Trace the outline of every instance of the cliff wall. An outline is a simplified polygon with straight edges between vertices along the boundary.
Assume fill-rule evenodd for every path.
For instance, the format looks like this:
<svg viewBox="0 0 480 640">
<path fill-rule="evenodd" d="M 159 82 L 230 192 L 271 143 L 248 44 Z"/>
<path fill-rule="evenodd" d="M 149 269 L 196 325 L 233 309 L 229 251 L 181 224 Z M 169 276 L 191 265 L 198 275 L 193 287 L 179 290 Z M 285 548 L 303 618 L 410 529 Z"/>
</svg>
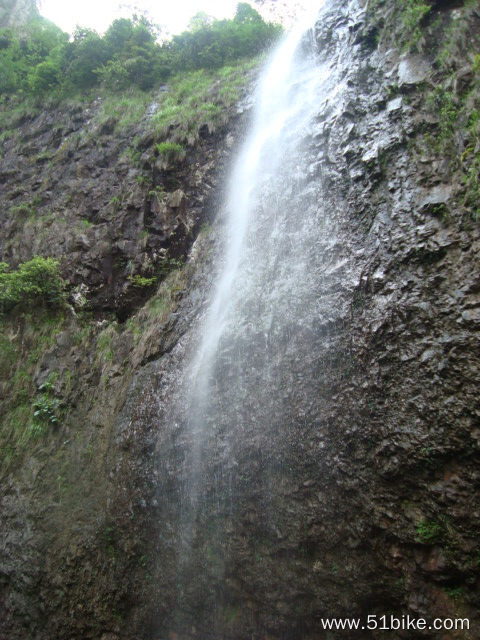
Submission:
<svg viewBox="0 0 480 640">
<path fill-rule="evenodd" d="M 196 339 L 192 328 L 204 312 L 221 256 L 223 178 L 247 120 L 235 112 L 214 132 L 204 122 L 184 159 L 171 165 L 154 155 L 142 120 L 128 134 L 119 132 L 114 121 L 96 125 L 91 110 L 63 107 L 14 124 L 20 138 L 6 146 L 2 166 L 2 252 L 14 264 L 40 253 L 58 256 L 70 288 L 71 310 L 60 316 L 44 311 L 4 319 L 2 386 L 4 401 L 0 566 L 1 634 L 10 640 L 25 638 L 173 639 L 178 638 L 322 638 L 321 618 L 375 614 L 470 618 L 471 631 L 419 634 L 408 637 L 475 638 L 478 625 L 479 429 L 479 169 L 480 76 L 478 63 L 480 15 L 474 3 L 431 3 L 415 14 L 411 2 L 327 3 L 314 32 L 319 63 L 332 65 L 339 89 L 335 103 L 321 104 L 308 136 L 308 172 L 292 191 L 290 207 L 322 206 L 329 232 L 312 257 L 312 271 L 329 310 L 315 319 L 314 329 L 281 336 L 275 367 L 282 373 L 281 412 L 271 401 L 272 389 L 254 383 L 241 400 L 235 392 L 235 380 L 225 376 L 218 403 L 242 403 L 255 418 L 239 434 L 219 419 L 204 504 L 197 518 L 195 543 L 186 557 L 179 546 L 189 434 L 169 418 L 169 392 Z M 57 402 L 59 421 L 34 438 L 28 430 L 28 410 L 42 394 Z M 135 287 L 131 276 L 149 277 L 147 260 L 163 269 L 156 286 Z M 139 166 L 132 166 L 120 155 L 131 144 Z M 73 144 L 71 136 L 82 130 L 91 131 L 84 142 Z M 383 638 L 382 632 L 371 630 L 361 637 Z M 236 453 L 234 468 L 223 443 Z"/>
</svg>

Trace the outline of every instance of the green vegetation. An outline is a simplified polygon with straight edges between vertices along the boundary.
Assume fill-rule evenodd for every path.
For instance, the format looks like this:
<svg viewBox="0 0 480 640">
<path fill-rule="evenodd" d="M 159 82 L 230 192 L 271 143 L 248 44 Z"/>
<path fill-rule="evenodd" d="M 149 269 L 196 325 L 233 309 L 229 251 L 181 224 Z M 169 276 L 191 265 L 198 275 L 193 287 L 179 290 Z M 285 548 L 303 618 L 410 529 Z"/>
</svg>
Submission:
<svg viewBox="0 0 480 640">
<path fill-rule="evenodd" d="M 169 257 L 167 254 L 162 261 L 158 269 L 159 274 L 164 277 L 168 274 L 173 271 L 182 269 L 184 267 L 184 263 L 181 259 L 177 258 Z"/>
<path fill-rule="evenodd" d="M 109 203 L 114 209 L 115 210 L 117 210 L 119 207 L 121 203 L 121 200 L 119 196 L 116 196 L 112 197 Z"/>
<path fill-rule="evenodd" d="M 420 542 L 428 544 L 433 544 L 439 542 L 444 536 L 445 532 L 444 527 L 441 523 L 431 520 L 422 520 L 416 525 L 417 538 Z"/>
<path fill-rule="evenodd" d="M 184 155 L 185 151 L 183 146 L 177 143 L 171 142 L 164 142 L 155 144 L 155 149 L 159 156 L 163 157 L 169 160 L 173 160 L 180 157 Z"/>
<path fill-rule="evenodd" d="M 448 26 L 443 43 L 436 57 L 436 66 L 441 76 L 440 81 L 427 97 L 426 105 L 432 116 L 438 123 L 432 132 L 425 135 L 424 144 L 429 152 L 433 151 L 437 156 L 448 160 L 450 171 L 458 174 L 459 181 L 465 186 L 459 202 L 469 211 L 473 220 L 480 220 L 480 151 L 478 147 L 478 140 L 480 136 L 480 53 L 471 56 L 471 69 L 462 69 L 460 76 L 455 62 L 458 58 L 462 45 L 463 20 L 459 19 Z"/>
<path fill-rule="evenodd" d="M 235 17 L 231 20 L 214 20 L 197 24 L 194 17 L 191 30 L 174 37 L 171 45 L 173 69 L 177 70 L 212 69 L 221 67 L 241 58 L 247 58 L 257 55 L 272 43 L 281 34 L 281 27 L 271 24 L 266 24 L 256 10 L 246 3 L 239 3 Z"/>
<path fill-rule="evenodd" d="M 463 204 L 472 211 L 472 217 L 476 220 L 480 220 L 480 151 L 478 148 L 478 141 L 480 137 L 480 72 L 476 72 L 476 88 L 467 98 L 462 105 L 462 109 L 457 118 L 467 122 L 466 131 L 468 136 L 465 149 L 461 155 L 459 161 L 462 174 L 462 179 L 465 189 L 463 200 Z"/>
<path fill-rule="evenodd" d="M 59 262 L 52 258 L 35 257 L 29 261 L 22 264 L 15 270 L 10 270 L 8 263 L 0 262 L 0 314 L 9 312 L 16 307 L 24 309 L 35 308 L 42 306 L 53 308 L 61 306 L 64 299 L 63 294 L 63 282 L 58 273 Z"/>
<path fill-rule="evenodd" d="M 417 51 L 421 48 L 421 44 L 423 33 L 422 25 L 426 16 L 431 10 L 431 5 L 421 0 L 398 0 L 394 3 L 391 3 L 387 0 L 370 0 L 368 7 L 369 13 L 371 14 L 373 23 L 376 23 L 375 14 L 379 14 L 379 8 L 388 5 L 393 5 L 389 20 L 387 24 L 379 25 L 379 32 L 377 38 L 377 42 L 398 46 L 405 51 Z"/>
<path fill-rule="evenodd" d="M 454 132 L 458 117 L 458 101 L 453 90 L 449 89 L 442 85 L 438 85 L 427 97 L 427 105 L 432 112 L 438 116 L 438 130 L 435 137 L 439 144 L 449 143 Z"/>
<path fill-rule="evenodd" d="M 158 107 L 151 119 L 151 123 L 157 138 L 181 145 L 193 143 L 198 136 L 200 128 L 206 125 L 208 130 L 212 130 L 227 119 L 228 110 L 238 101 L 248 76 L 248 71 L 258 64 L 258 59 L 240 62 L 235 67 L 227 66 L 216 71 L 206 70 L 201 70 L 179 73 L 170 79 L 168 85 L 168 92 L 163 93 L 158 99 Z"/>
<path fill-rule="evenodd" d="M 156 275 L 154 272 L 151 276 L 140 275 L 140 274 L 129 275 L 128 279 L 135 288 L 150 288 L 159 282 L 159 280 L 163 280 L 170 274 L 176 272 L 180 272 L 184 266 L 183 260 L 169 257 L 167 254 L 156 268 L 152 266 L 149 267 L 150 273 L 156 271 Z M 148 237 L 148 230 L 144 230 L 141 234 L 147 234 L 145 237 Z"/>
<path fill-rule="evenodd" d="M 25 203 L 21 203 L 17 205 L 13 205 L 10 209 L 10 213 L 14 216 L 19 217 L 24 217 L 22 216 L 29 217 L 35 215 L 35 211 L 30 204 Z"/>
<path fill-rule="evenodd" d="M 127 277 L 134 287 L 141 288 L 148 288 L 154 285 L 157 281 L 157 277 L 144 277 L 140 275 L 135 275 Z"/>
<path fill-rule="evenodd" d="M 479 4 L 473 0 L 465 0 L 452 17 L 451 12 L 438 11 L 434 4 L 425 0 L 399 0 L 393 4 L 386 0 L 370 0 L 368 5 L 369 19 L 376 28 L 376 42 L 384 48 L 395 47 L 403 51 L 427 53 L 433 61 L 430 81 L 435 86 L 426 92 L 425 108 L 429 111 L 428 122 L 423 135 L 416 135 L 414 144 L 420 155 L 437 158 L 454 177 L 454 182 L 463 184 L 463 191 L 457 198 L 457 203 L 466 209 L 468 215 L 461 214 L 465 223 L 480 219 L 480 152 L 478 145 L 480 130 L 480 43 L 478 35 L 471 28 L 471 12 Z M 445 221 L 449 220 L 449 209 L 445 206 L 438 206 L 433 212 Z M 464 66 L 459 70 L 458 60 L 470 59 L 470 69 Z M 401 89 L 396 85 L 391 85 L 388 91 L 390 98 Z"/>
<path fill-rule="evenodd" d="M 34 410 L 34 417 L 37 423 L 41 423 L 45 422 L 47 423 L 56 424 L 58 420 L 56 413 L 57 406 L 56 401 L 52 399 L 46 395 L 40 395 L 35 401 L 33 406 Z"/>
<path fill-rule="evenodd" d="M 71 42 L 64 38 L 55 26 L 39 19 L 20 35 L 11 30 L 0 30 L 0 62 L 16 79 L 2 88 L 0 81 L 0 128 L 5 132 L 15 132 L 20 125 L 33 119 L 48 106 L 53 106 L 61 99 L 67 107 L 79 108 L 95 99 L 93 127 L 83 135 L 101 144 L 101 133 L 118 132 L 143 121 L 145 129 L 153 129 L 154 145 L 152 150 L 167 166 L 186 158 L 186 148 L 227 122 L 233 106 L 237 103 L 250 76 L 249 71 L 259 63 L 259 54 L 279 35 L 280 28 L 264 22 L 256 11 L 241 3 L 234 19 L 218 21 L 199 16 L 192 20 L 190 31 L 160 45 L 156 41 L 156 29 L 144 20 L 116 20 L 102 38 L 89 30 L 77 30 Z M 65 153 L 78 147 L 81 141 L 79 133 L 67 137 L 54 155 L 40 154 L 31 161 L 52 164 L 63 161 Z M 37 218 L 38 202 L 32 201 L 11 206 L 11 214 L 32 219 Z M 132 145 L 125 153 L 125 159 L 139 167 L 143 149 L 138 148 L 138 138 L 132 138 Z M 60 72 L 46 77 L 46 69 L 54 57 Z M 138 184 L 149 186 L 152 176 L 138 175 Z M 111 202 L 113 213 L 121 201 L 117 195 Z M 149 89 L 166 82 L 167 86 L 160 92 Z M 29 78 L 38 66 L 35 82 Z"/>
<path fill-rule="evenodd" d="M 265 23 L 259 14 L 247 3 L 240 3 L 232 20 L 205 19 L 198 15 L 192 19 L 189 30 L 162 44 L 157 43 L 158 29 L 144 18 L 116 19 L 102 37 L 90 29 L 77 28 L 72 39 L 49 21 L 39 17 L 32 20 L 22 32 L 9 28 L 0 29 L 0 64 L 2 71 L 0 82 L 0 95 L 35 96 L 53 95 L 62 96 L 78 93 L 100 85 L 111 91 L 123 91 L 127 89 L 148 90 L 179 72 L 203 69 L 212 70 L 258 54 L 266 48 L 278 37 L 281 30 L 279 26 Z"/>
<path fill-rule="evenodd" d="M 422 37 L 422 31 L 421 24 L 423 19 L 426 15 L 431 10 L 431 6 L 420 0 L 402 0 L 400 8 L 401 14 L 403 47 L 407 50 L 414 50 L 418 49 L 420 41 Z"/>
<path fill-rule="evenodd" d="M 8 101 L 7 96 L 3 99 L 0 93 L 0 105 L 5 104 L 0 111 L 0 129 L 4 131 L 9 130 L 13 131 L 24 122 L 33 118 L 41 111 L 35 98 L 31 96 L 17 96 L 12 96 Z"/>
<path fill-rule="evenodd" d="M 63 326 L 64 318 L 62 312 L 39 307 L 33 314 L 19 310 L 15 315 L 11 314 L 0 317 L 0 382 L 8 384 L 8 392 L 3 399 L 0 408 L 0 464 L 7 465 L 25 450 L 31 440 L 46 433 L 49 425 L 55 424 L 60 415 L 60 402 L 55 396 L 53 386 L 57 375 L 52 373 L 38 389 L 33 378 L 42 355 L 54 344 L 55 338 Z"/>
<path fill-rule="evenodd" d="M 105 363 L 112 362 L 114 357 L 113 346 L 113 340 L 117 332 L 117 326 L 115 322 L 106 328 L 98 335 L 97 340 L 96 346 L 101 360 Z"/>
<path fill-rule="evenodd" d="M 127 321 L 128 330 L 132 333 L 136 344 L 142 341 L 148 342 L 153 327 L 157 327 L 167 321 L 168 316 L 177 308 L 179 299 L 186 286 L 191 274 L 189 267 L 182 264 L 181 261 L 171 259 L 167 261 L 169 273 L 160 284 L 157 291 L 154 296 L 150 298 L 143 308 L 134 316 Z"/>
<path fill-rule="evenodd" d="M 10 209 L 11 215 L 19 217 L 32 217 L 36 215 L 39 202 L 37 198 L 35 198 L 30 202 L 22 202 L 17 205 L 13 205 Z"/>
<path fill-rule="evenodd" d="M 54 383 L 59 375 L 53 372 L 39 388 L 40 394 L 35 400 L 33 404 L 33 419 L 32 430 L 33 434 L 38 435 L 43 433 L 45 425 L 55 425 L 59 423 L 59 417 L 60 401 L 55 395 Z"/>
<path fill-rule="evenodd" d="M 95 118 L 97 124 L 102 125 L 110 121 L 115 129 L 123 129 L 141 120 L 145 113 L 148 104 L 151 99 L 151 95 L 135 88 L 132 88 L 120 94 L 109 94 L 103 98 L 100 110 Z"/>
<path fill-rule="evenodd" d="M 458 587 L 444 587 L 444 590 L 446 594 L 450 597 L 455 600 L 461 599 L 465 594 L 465 589 L 462 585 Z"/>
</svg>

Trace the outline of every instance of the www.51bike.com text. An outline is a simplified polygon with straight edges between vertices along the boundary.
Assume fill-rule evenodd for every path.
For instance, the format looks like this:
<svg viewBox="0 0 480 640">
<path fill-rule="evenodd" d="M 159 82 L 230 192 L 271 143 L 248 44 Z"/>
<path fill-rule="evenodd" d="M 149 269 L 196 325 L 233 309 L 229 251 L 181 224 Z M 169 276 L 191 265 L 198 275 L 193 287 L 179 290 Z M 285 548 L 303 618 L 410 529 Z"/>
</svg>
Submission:
<svg viewBox="0 0 480 640">
<path fill-rule="evenodd" d="M 390 615 L 368 615 L 366 619 L 356 618 L 325 618 L 320 621 L 324 630 L 346 630 L 350 631 L 359 630 L 376 630 L 385 631 L 404 630 L 408 631 L 439 630 L 470 630 L 470 621 L 466 618 L 461 619 L 443 618 L 436 618 L 430 621 L 420 617 L 416 618 L 409 615 L 396 616 Z"/>
</svg>

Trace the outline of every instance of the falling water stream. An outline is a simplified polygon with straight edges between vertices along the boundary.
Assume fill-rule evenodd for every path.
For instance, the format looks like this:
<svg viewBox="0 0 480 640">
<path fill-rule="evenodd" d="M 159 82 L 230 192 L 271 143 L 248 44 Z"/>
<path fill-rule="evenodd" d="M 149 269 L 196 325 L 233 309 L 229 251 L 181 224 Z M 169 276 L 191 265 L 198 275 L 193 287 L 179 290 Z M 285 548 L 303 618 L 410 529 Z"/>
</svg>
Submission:
<svg viewBox="0 0 480 640">
<path fill-rule="evenodd" d="M 229 214 L 227 247 L 224 266 L 210 308 L 201 345 L 192 367 L 193 384 L 198 387 L 214 361 L 219 341 L 236 320 L 242 320 L 244 296 L 258 295 L 257 285 L 260 278 L 251 272 L 252 258 L 261 269 L 263 261 L 272 259 L 285 218 L 275 200 L 266 201 L 266 188 L 278 203 L 284 190 L 292 187 L 286 183 L 279 189 L 278 178 L 282 173 L 280 165 L 290 164 L 301 140 L 302 130 L 311 119 L 317 107 L 318 92 L 325 79 L 326 70 L 319 69 L 308 43 L 305 29 L 310 28 L 318 11 L 318 6 L 282 43 L 264 72 L 258 92 L 255 117 L 247 139 L 237 161 L 230 180 L 227 210 Z M 302 40 L 307 51 L 298 51 Z M 272 284 L 270 275 L 267 280 L 260 279 L 266 284 Z M 258 233 L 263 231 L 263 237 L 259 243 Z"/>
<path fill-rule="evenodd" d="M 198 331 L 196 348 L 173 400 L 171 420 L 177 424 L 183 452 L 183 477 L 179 500 L 177 557 L 178 575 L 178 595 L 172 628 L 179 630 L 182 620 L 194 620 L 199 611 L 215 609 L 220 619 L 229 585 L 234 584 L 236 569 L 230 558 L 242 556 L 242 549 L 233 549 L 232 522 L 252 510 L 252 501 L 266 519 L 268 531 L 259 532 L 258 537 L 282 536 L 282 521 L 275 497 L 275 482 L 290 469 L 282 450 L 289 448 L 308 420 L 310 400 L 298 385 L 305 376 L 314 380 L 319 363 L 309 359 L 309 351 L 317 339 L 326 340 L 318 327 L 328 322 L 328 296 L 325 290 L 325 258 L 331 240 L 327 213 L 323 205 L 321 168 L 311 153 L 318 111 L 334 104 L 338 88 L 330 62 L 320 62 L 312 30 L 322 4 L 320 0 L 276 49 L 261 76 L 250 127 L 231 174 L 225 211 L 226 236 L 218 277 Z M 255 564 L 260 556 L 258 551 L 248 562 Z"/>
<path fill-rule="evenodd" d="M 290 314 L 295 322 L 295 315 L 304 312 L 309 297 L 307 256 L 299 243 L 293 256 L 296 235 L 300 244 L 305 233 L 305 212 L 294 211 L 285 203 L 297 180 L 302 178 L 303 169 L 298 157 L 305 128 L 311 120 L 318 106 L 318 95 L 329 74 L 328 69 L 319 67 L 315 58 L 311 30 L 319 9 L 317 2 L 315 9 L 310 9 L 297 26 L 281 43 L 263 73 L 257 93 L 254 117 L 246 140 L 238 156 L 230 177 L 226 207 L 227 219 L 227 235 L 221 272 L 202 329 L 200 344 L 187 372 L 186 389 L 190 429 L 194 432 L 192 458 L 189 462 L 191 473 L 190 497 L 194 502 L 201 487 L 202 462 L 200 452 L 209 424 L 217 413 L 212 398 L 216 392 L 216 373 L 222 368 L 239 368 L 238 374 L 243 376 L 249 361 L 249 343 L 261 338 L 266 348 L 280 323 L 284 324 Z"/>
</svg>

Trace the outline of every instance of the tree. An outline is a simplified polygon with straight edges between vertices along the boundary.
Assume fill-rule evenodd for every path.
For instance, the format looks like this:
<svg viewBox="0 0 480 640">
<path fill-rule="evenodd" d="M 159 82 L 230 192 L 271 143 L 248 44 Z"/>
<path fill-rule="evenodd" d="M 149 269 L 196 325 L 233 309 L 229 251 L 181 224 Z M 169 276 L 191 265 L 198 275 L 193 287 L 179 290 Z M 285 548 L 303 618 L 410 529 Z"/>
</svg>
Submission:
<svg viewBox="0 0 480 640">
<path fill-rule="evenodd" d="M 138 86 L 142 89 L 148 89 L 153 87 L 160 71 L 158 62 L 160 58 L 160 48 L 155 42 L 154 30 L 151 24 L 143 16 L 139 18 L 134 16 L 133 20 L 121 19 L 114 22 L 105 34 L 105 40 L 109 50 L 110 59 L 103 65 L 97 68 L 95 72 L 106 86 L 115 89 L 122 89 L 133 84 Z"/>
<path fill-rule="evenodd" d="M 144 16 L 115 20 L 103 37 L 90 29 L 77 28 L 71 43 L 67 35 L 50 22 L 39 17 L 32 21 L 21 32 L 10 29 L 0 29 L 0 94 L 18 94 L 27 93 L 38 95 L 58 90 L 65 92 L 83 91 L 101 83 L 112 90 L 123 90 L 131 85 L 146 90 L 166 80 L 171 73 L 189 70 L 217 68 L 225 64 L 231 64 L 240 58 L 252 56 L 264 50 L 279 34 L 281 28 L 264 22 L 260 15 L 248 3 L 239 3 L 234 20 L 215 20 L 204 12 L 197 13 L 190 21 L 190 29 L 161 45 L 158 42 L 158 29 Z"/>
<path fill-rule="evenodd" d="M 214 22 L 214 18 L 203 11 L 200 11 L 191 18 L 188 24 L 188 30 L 192 32 L 211 26 Z"/>
<path fill-rule="evenodd" d="M 241 24 L 260 24 L 264 23 L 263 19 L 259 13 L 247 3 L 239 3 L 237 6 L 236 13 L 234 18 L 234 22 Z"/>
<path fill-rule="evenodd" d="M 74 34 L 74 39 L 69 48 L 68 56 L 69 62 L 66 71 L 66 79 L 67 83 L 71 88 L 82 89 L 94 86 L 98 83 L 98 78 L 96 70 L 107 62 L 108 58 L 108 48 L 106 42 L 94 30 L 77 28 Z"/>
</svg>

